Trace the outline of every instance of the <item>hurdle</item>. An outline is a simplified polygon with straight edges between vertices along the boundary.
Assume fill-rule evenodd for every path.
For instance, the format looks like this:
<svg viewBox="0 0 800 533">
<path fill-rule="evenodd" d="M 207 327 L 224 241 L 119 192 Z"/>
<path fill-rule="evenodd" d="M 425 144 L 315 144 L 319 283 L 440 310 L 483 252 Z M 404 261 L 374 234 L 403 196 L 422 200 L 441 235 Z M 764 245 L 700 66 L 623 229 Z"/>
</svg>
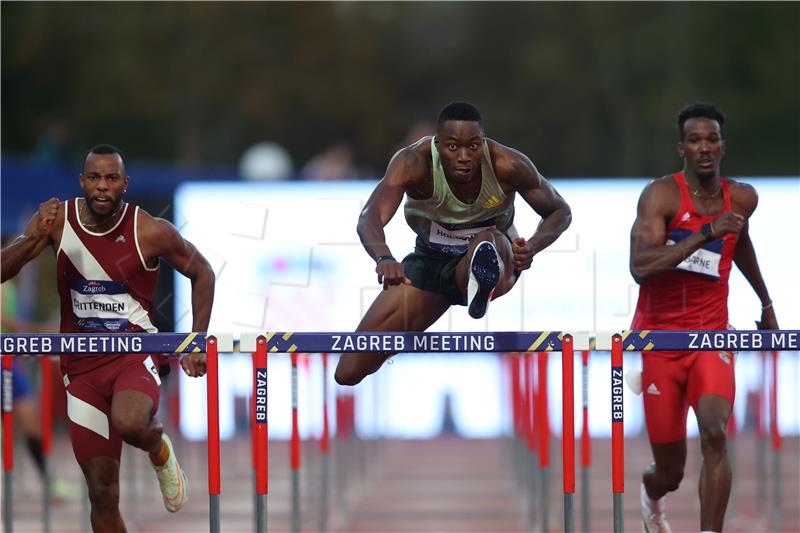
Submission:
<svg viewBox="0 0 800 533">
<path fill-rule="evenodd" d="M 12 518 L 13 514 L 12 499 L 13 473 L 13 388 L 12 376 L 13 360 L 11 355 L 2 355 L 2 378 L 3 386 L 2 409 L 3 444 L 3 515 L 4 532 L 13 532 L 13 525 Z"/>
<path fill-rule="evenodd" d="M 347 353 L 368 351 L 372 349 L 410 353 L 438 353 L 537 352 L 539 365 L 546 361 L 550 351 L 562 352 L 563 378 L 562 389 L 569 398 L 562 398 L 565 410 L 573 400 L 573 379 L 574 349 L 582 349 L 577 336 L 567 332 L 539 332 L 449 333 L 370 332 L 352 333 L 299 333 L 283 332 L 258 335 L 251 352 L 263 359 L 263 367 L 254 364 L 254 380 L 260 375 L 263 382 L 254 381 L 254 386 L 263 387 L 264 405 L 262 424 L 253 442 L 259 442 L 254 452 L 257 486 L 266 496 L 268 463 L 266 405 L 266 360 L 269 353 Z M 103 353 L 136 354 L 169 354 L 206 351 L 207 355 L 209 527 L 211 532 L 220 532 L 220 462 L 218 385 L 219 353 L 233 351 L 232 336 L 200 333 L 182 334 L 138 334 L 125 333 L 112 335 L 90 334 L 29 335 L 25 334 L 2 335 L 2 362 L 4 390 L 2 401 L 4 488 L 4 531 L 12 531 L 11 485 L 13 465 L 13 440 L 11 388 L 11 356 L 16 355 L 41 355 Z M 799 350 L 800 331 L 627 331 L 596 334 L 594 350 L 611 352 L 612 489 L 614 505 L 614 531 L 622 531 L 622 497 L 624 490 L 622 355 L 624 351 L 712 351 L 730 349 L 755 349 L 773 352 L 771 379 L 777 383 L 777 350 Z M 572 498 L 574 493 L 574 421 L 564 423 L 564 530 L 574 526 Z M 771 390 L 770 419 L 773 450 L 777 453 L 782 443 L 777 424 L 777 392 L 774 386 Z M 539 390 L 535 404 L 546 413 L 545 389 Z M 779 523 L 780 500 L 774 497 L 773 521 Z M 544 366 L 539 366 L 538 385 L 546 385 Z M 780 494 L 780 482 L 776 475 L 775 494 Z M 293 530 L 299 530 L 300 523 L 292 519 Z M 293 410 L 297 407 L 296 388 L 293 397 Z M 779 474 L 779 463 L 774 459 L 775 474 Z M 546 441 L 541 453 L 548 453 Z M 570 407 L 564 417 L 574 414 Z M 540 410 L 540 425 L 545 424 Z M 240 349 L 246 352 L 244 340 Z"/>
<path fill-rule="evenodd" d="M 588 404 L 589 402 L 589 350 L 581 350 L 582 370 L 582 420 L 581 443 L 581 505 L 582 519 L 581 523 L 582 531 L 591 531 L 591 516 L 590 487 L 589 483 L 591 462 L 591 442 L 589 428 Z"/>
<path fill-rule="evenodd" d="M 196 333 L 128 333 L 102 334 L 14 334 L 1 334 L 3 394 L 2 402 L 3 448 L 3 484 L 4 496 L 3 521 L 4 531 L 11 533 L 13 529 L 12 486 L 13 472 L 13 423 L 12 356 L 17 355 L 46 356 L 55 355 L 67 356 L 77 354 L 160 354 L 173 355 L 205 352 L 207 356 L 208 438 L 209 529 L 213 533 L 220 533 L 219 503 L 220 485 L 220 464 L 218 382 L 218 352 L 233 352 L 233 338 L 232 334 Z"/>
</svg>

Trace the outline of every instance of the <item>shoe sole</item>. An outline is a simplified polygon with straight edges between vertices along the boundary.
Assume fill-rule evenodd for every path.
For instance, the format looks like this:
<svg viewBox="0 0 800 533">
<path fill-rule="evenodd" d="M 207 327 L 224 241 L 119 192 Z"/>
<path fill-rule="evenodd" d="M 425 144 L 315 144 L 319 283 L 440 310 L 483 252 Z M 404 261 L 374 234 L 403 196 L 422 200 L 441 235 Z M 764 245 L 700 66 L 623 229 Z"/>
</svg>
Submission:
<svg viewBox="0 0 800 533">
<path fill-rule="evenodd" d="M 470 316 L 477 319 L 483 317 L 487 311 L 488 305 L 500 276 L 500 271 L 498 255 L 496 249 L 493 244 L 487 241 L 479 244 L 474 251 L 470 266 L 470 277 L 468 285 L 468 294 L 469 304 L 468 311 Z"/>
</svg>

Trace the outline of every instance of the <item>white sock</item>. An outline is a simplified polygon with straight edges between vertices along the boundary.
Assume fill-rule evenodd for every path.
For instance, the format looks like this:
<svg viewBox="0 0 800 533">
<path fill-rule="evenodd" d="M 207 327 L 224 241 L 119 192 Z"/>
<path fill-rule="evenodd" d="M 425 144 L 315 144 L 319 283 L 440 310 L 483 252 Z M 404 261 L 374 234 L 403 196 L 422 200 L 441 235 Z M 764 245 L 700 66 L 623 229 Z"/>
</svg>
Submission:
<svg viewBox="0 0 800 533">
<path fill-rule="evenodd" d="M 652 512 L 658 514 L 663 513 L 664 511 L 666 499 L 666 495 L 657 500 L 652 500 L 647 493 L 645 486 L 642 483 L 640 492 L 642 504 Z"/>
</svg>

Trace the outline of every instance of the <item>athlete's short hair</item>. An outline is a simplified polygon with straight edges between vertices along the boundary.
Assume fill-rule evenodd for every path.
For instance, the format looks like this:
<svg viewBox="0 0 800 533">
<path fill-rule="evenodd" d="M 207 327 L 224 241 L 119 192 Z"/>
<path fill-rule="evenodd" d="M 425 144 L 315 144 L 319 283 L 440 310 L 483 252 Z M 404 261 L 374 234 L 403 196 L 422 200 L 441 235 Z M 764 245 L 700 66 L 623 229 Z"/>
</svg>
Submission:
<svg viewBox="0 0 800 533">
<path fill-rule="evenodd" d="M 98 154 L 102 155 L 111 154 L 118 154 L 122 161 L 126 169 L 127 167 L 127 161 L 125 156 L 121 149 L 109 144 L 98 144 L 87 151 L 84 156 L 83 161 L 83 167 L 85 167 L 86 160 L 87 160 L 90 154 Z"/>
<path fill-rule="evenodd" d="M 686 121 L 692 118 L 704 117 L 717 121 L 720 127 L 720 133 L 724 135 L 725 115 L 714 105 L 710 103 L 704 103 L 701 102 L 688 105 L 679 112 L 677 119 L 677 124 L 680 142 L 684 140 L 684 125 Z"/>
<path fill-rule="evenodd" d="M 444 122 L 451 120 L 468 121 L 472 121 L 482 123 L 481 115 L 478 109 L 473 105 L 467 102 L 461 101 L 448 103 L 441 111 L 437 120 L 437 128 L 441 128 Z"/>
</svg>

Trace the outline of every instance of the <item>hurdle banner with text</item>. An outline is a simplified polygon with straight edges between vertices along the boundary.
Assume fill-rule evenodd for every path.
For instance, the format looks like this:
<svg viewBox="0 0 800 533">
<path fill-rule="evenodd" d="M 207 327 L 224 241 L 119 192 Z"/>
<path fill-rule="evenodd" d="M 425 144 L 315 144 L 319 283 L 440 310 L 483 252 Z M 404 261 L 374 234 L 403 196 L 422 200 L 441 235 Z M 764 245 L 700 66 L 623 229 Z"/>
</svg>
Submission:
<svg viewBox="0 0 800 533">
<path fill-rule="evenodd" d="M 539 332 L 447 332 L 399 332 L 323 333 L 283 332 L 265 333 L 268 353 L 370 352 L 437 353 L 444 352 L 463 353 L 561 351 L 563 338 L 569 332 L 543 331 Z M 3 354 L 101 354 L 112 353 L 135 354 L 204 352 L 206 340 L 206 333 L 123 333 L 119 334 L 1 334 L 0 349 Z M 628 330 L 619 332 L 625 351 L 689 351 L 742 350 L 762 351 L 777 350 L 800 350 L 800 330 L 759 330 L 681 331 Z"/>
</svg>

